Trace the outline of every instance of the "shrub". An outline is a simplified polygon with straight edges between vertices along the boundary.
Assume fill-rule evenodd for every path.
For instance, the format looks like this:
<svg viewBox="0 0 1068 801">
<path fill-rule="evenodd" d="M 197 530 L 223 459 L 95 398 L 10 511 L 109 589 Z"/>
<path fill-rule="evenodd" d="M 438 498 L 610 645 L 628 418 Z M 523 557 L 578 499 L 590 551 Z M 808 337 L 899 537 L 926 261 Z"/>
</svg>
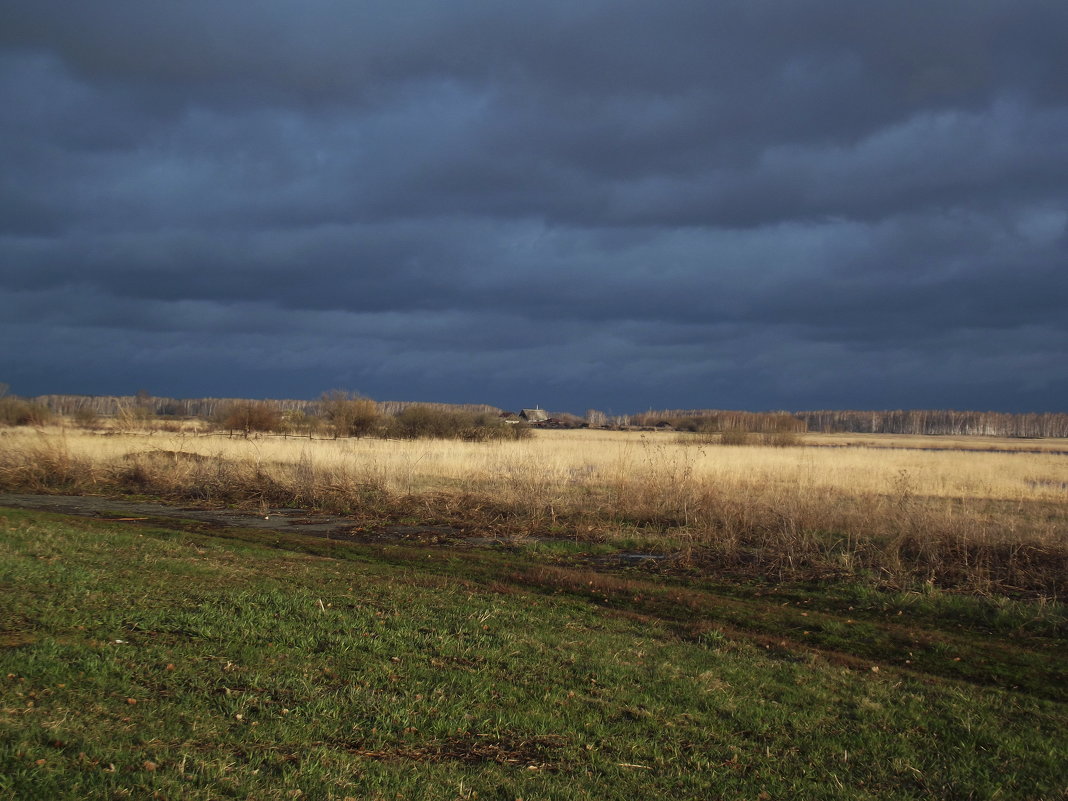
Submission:
<svg viewBox="0 0 1068 801">
<path fill-rule="evenodd" d="M 475 417 L 474 426 L 465 432 L 464 438 L 473 441 L 504 440 L 519 440 L 533 437 L 533 429 L 527 423 L 508 423 L 491 413 L 483 413 Z"/>
<path fill-rule="evenodd" d="M 379 429 L 381 416 L 376 403 L 371 399 L 341 390 L 333 390 L 324 394 L 321 400 L 323 415 L 333 429 L 334 437 L 365 436 L 376 433 Z"/>
<path fill-rule="evenodd" d="M 801 444 L 801 436 L 795 431 L 780 430 L 778 431 L 766 433 L 762 435 L 762 444 L 774 447 L 793 447 Z"/>
<path fill-rule="evenodd" d="M 11 426 L 40 426 L 49 423 L 53 417 L 52 412 L 45 406 L 16 397 L 0 397 L 0 424 Z"/>
<path fill-rule="evenodd" d="M 224 410 L 221 420 L 221 427 L 226 428 L 232 431 L 238 430 L 243 431 L 246 436 L 252 432 L 266 432 L 279 430 L 281 423 L 281 414 L 264 402 L 241 401 L 233 404 Z"/>
<path fill-rule="evenodd" d="M 75 423 L 81 427 L 86 428 L 92 428 L 96 426 L 99 420 L 99 416 L 96 411 L 89 407 L 83 407 L 76 410 L 72 416 Z"/>
<path fill-rule="evenodd" d="M 736 446 L 740 446 L 748 444 L 750 439 L 750 432 L 740 429 L 727 429 L 722 432 L 720 436 L 720 443 L 723 445 Z"/>
<path fill-rule="evenodd" d="M 386 431 L 391 436 L 403 439 L 432 438 L 461 439 L 466 431 L 475 427 L 475 415 L 463 411 L 443 409 L 420 405 L 414 405 L 406 408 L 392 419 Z"/>
<path fill-rule="evenodd" d="M 484 441 L 502 439 L 521 439 L 531 436 L 530 428 L 524 425 L 507 423 L 491 413 L 478 414 L 467 411 L 419 405 L 414 405 L 406 408 L 391 420 L 386 429 L 387 436 L 402 439 L 435 438 L 448 439 L 461 439 L 471 441 Z"/>
</svg>

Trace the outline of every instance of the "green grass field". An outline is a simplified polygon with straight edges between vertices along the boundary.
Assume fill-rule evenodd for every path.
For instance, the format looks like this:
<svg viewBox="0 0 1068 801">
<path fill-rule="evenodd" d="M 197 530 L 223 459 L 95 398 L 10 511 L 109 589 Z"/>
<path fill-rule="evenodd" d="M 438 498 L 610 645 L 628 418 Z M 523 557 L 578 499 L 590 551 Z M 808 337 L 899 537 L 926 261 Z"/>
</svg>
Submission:
<svg viewBox="0 0 1068 801">
<path fill-rule="evenodd" d="M 1063 606 L 925 593 L 883 593 L 869 586 L 726 583 L 595 564 L 579 545 L 498 550 L 357 545 L 176 523 L 112 522 L 0 509 L 0 798 L 350 799 L 1062 799 L 1068 789 L 1068 667 Z"/>
</svg>

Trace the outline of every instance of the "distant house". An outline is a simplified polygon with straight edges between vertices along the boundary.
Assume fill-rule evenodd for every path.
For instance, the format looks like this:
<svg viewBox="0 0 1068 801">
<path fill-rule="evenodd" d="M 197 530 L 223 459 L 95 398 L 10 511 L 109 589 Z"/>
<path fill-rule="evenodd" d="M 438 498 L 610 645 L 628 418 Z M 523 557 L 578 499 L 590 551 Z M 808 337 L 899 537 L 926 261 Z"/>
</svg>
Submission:
<svg viewBox="0 0 1068 801">
<path fill-rule="evenodd" d="M 513 424 L 521 422 L 521 418 L 516 414 L 512 412 L 504 411 L 498 415 L 501 420 L 506 423 L 511 423 Z"/>
<path fill-rule="evenodd" d="M 529 423 L 541 423 L 549 420 L 548 412 L 539 408 L 534 409 L 525 409 L 521 410 L 519 417 L 523 420 Z"/>
</svg>

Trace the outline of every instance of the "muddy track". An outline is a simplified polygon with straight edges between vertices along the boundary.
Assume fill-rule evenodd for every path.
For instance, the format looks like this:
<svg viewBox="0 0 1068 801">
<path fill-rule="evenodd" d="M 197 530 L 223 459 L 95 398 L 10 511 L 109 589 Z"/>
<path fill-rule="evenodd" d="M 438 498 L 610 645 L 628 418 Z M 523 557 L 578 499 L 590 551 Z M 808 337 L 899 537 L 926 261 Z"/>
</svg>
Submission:
<svg viewBox="0 0 1068 801">
<path fill-rule="evenodd" d="M 360 542 L 394 540 L 428 544 L 462 542 L 481 539 L 466 536 L 461 532 L 444 526 L 421 526 L 387 525 L 370 529 L 358 524 L 354 518 L 299 509 L 269 508 L 260 513 L 239 510 L 170 505 L 162 502 L 132 500 L 102 496 L 47 495 L 16 493 L 0 493 L 0 506 L 35 510 L 121 522 L 151 521 L 160 519 L 194 521 L 220 527 L 305 535 L 334 540 Z"/>
<path fill-rule="evenodd" d="M 503 591 L 504 586 L 574 595 L 604 607 L 610 614 L 660 621 L 684 639 L 699 639 L 713 629 L 729 639 L 745 640 L 794 659 L 815 654 L 842 667 L 870 670 L 875 664 L 929 680 L 954 680 L 1015 690 L 1056 701 L 1064 701 L 1064 675 L 1061 644 L 1015 637 L 1009 642 L 989 634 L 977 642 L 974 633 L 947 631 L 914 622 L 906 624 L 869 617 L 865 621 L 874 628 L 872 642 L 824 640 L 822 628 L 860 613 L 785 609 L 781 598 L 736 598 L 660 582 L 635 567 L 670 572 L 671 556 L 642 554 L 573 555 L 568 560 L 549 564 L 496 566 L 493 584 Z M 175 528 L 240 537 L 240 531 L 306 536 L 322 540 L 381 546 L 466 548 L 477 565 L 483 561 L 474 555 L 478 549 L 508 549 L 532 539 L 509 540 L 475 536 L 444 526 L 383 525 L 369 528 L 352 518 L 293 509 L 269 509 L 263 514 L 235 510 L 172 506 L 160 502 L 136 501 L 98 496 L 66 496 L 0 493 L 0 505 L 131 524 L 164 525 L 173 520 Z M 410 552 L 404 547 L 378 553 L 388 561 L 407 562 Z M 969 655 L 966 661 L 934 655 L 937 650 Z M 432 565 L 420 563 L 421 569 L 434 571 Z"/>
<path fill-rule="evenodd" d="M 418 525 L 387 523 L 372 525 L 352 517 L 293 508 L 269 508 L 260 513 L 241 510 L 172 505 L 158 501 L 140 501 L 104 496 L 46 495 L 22 493 L 0 493 L 0 507 L 11 507 L 93 518 L 104 521 L 148 523 L 170 521 L 192 521 L 212 527 L 308 536 L 340 542 L 472 548 L 513 548 L 520 545 L 552 541 L 548 538 L 525 535 L 485 536 L 445 525 Z M 611 571 L 631 567 L 666 565 L 672 561 L 673 554 L 619 553 L 586 555 L 580 560 L 591 568 Z"/>
</svg>

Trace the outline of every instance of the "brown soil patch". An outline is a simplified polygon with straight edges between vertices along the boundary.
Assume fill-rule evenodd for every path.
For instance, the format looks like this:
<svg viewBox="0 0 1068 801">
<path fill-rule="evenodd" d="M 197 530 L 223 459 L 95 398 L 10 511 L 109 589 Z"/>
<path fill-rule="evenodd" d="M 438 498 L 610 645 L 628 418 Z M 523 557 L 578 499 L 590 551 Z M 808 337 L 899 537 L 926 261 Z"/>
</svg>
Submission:
<svg viewBox="0 0 1068 801">
<path fill-rule="evenodd" d="M 507 736 L 501 737 L 485 734 L 462 733 L 448 738 L 411 745 L 399 745 L 387 748 L 374 749 L 352 746 L 346 748 L 350 753 L 382 761 L 397 761 L 401 760 L 426 762 L 447 761 L 458 761 L 466 764 L 493 763 L 504 765 L 522 765 L 529 769 L 552 770 L 557 766 L 551 758 L 552 752 L 565 744 L 564 738 L 556 735 L 546 735 L 529 737 Z"/>
</svg>

